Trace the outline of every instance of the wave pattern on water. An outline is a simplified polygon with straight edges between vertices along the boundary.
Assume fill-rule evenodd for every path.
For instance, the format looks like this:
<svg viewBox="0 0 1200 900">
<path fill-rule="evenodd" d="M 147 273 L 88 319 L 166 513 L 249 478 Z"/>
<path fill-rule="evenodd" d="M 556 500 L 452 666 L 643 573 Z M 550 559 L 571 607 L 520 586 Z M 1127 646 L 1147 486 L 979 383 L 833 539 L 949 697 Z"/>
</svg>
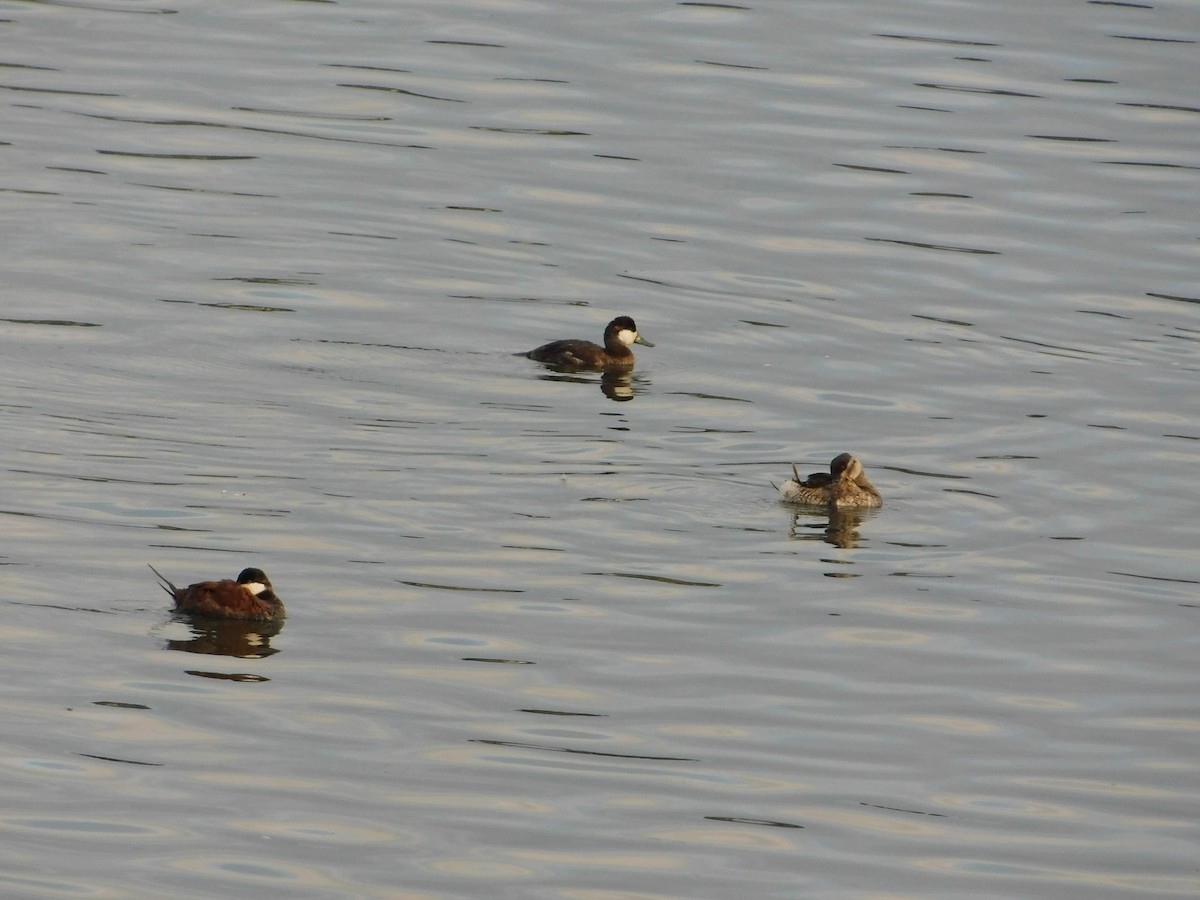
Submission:
<svg viewBox="0 0 1200 900">
<path fill-rule="evenodd" d="M 64 2 L 9 5 L 0 86 L 4 114 L 4 425 L 5 737 L 0 893 L 16 896 L 180 897 L 689 896 L 1196 896 L 1195 855 L 1196 407 L 1196 105 L 1186 77 L 1200 35 L 1186 7 L 1120 3 L 898 4 L 675 4 L 297 3 L 268 6 L 218 1 L 200 8 Z M 232 558 L 270 570 L 290 608 L 286 626 L 187 620 L 171 615 L 144 563 L 225 573 Z M 630 372 L 558 373 L 514 354 L 559 335 L 596 334 L 617 314 L 633 315 L 654 341 Z M 834 515 L 780 505 L 772 482 L 855 453 L 884 495 L 883 509 Z"/>
</svg>

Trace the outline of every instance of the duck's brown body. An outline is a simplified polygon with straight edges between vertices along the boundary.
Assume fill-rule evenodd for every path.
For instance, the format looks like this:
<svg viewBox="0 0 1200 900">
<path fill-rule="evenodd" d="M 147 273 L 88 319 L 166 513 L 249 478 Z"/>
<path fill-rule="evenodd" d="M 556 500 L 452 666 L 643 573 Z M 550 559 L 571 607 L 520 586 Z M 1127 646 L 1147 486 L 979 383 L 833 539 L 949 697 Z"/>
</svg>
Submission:
<svg viewBox="0 0 1200 900">
<path fill-rule="evenodd" d="M 284 617 L 285 611 L 282 601 L 274 592 L 270 581 L 262 570 L 255 568 L 246 568 L 239 575 L 236 581 L 228 579 L 196 583 L 185 587 L 177 587 L 154 568 L 150 567 L 161 581 L 163 589 L 174 599 L 176 611 L 204 617 L 260 621 L 267 621 Z"/>
<path fill-rule="evenodd" d="M 869 480 L 860 461 L 849 453 L 843 453 L 831 460 L 829 473 L 813 473 L 802 481 L 793 465 L 793 478 L 784 483 L 780 490 L 781 499 L 785 502 L 825 506 L 832 510 L 841 509 L 878 507 L 882 505 L 882 498 L 879 492 Z"/>
<path fill-rule="evenodd" d="M 531 359 L 562 368 L 577 369 L 604 369 L 630 367 L 636 362 L 629 345 L 636 343 L 651 347 L 655 346 L 640 336 L 634 320 L 627 316 L 621 316 L 612 320 L 605 329 L 603 346 L 581 339 L 567 339 L 550 342 L 524 354 Z"/>
</svg>

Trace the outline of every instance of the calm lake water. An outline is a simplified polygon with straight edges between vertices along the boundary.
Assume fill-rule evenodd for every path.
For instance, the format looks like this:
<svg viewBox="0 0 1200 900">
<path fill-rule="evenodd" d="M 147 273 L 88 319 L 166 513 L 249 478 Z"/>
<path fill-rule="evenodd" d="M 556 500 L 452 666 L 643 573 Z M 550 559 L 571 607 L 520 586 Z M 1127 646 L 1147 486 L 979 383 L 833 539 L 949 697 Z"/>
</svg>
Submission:
<svg viewBox="0 0 1200 900">
<path fill-rule="evenodd" d="M 1197 524 L 1200 132 L 1200 5 L 1184 2 L 484 2 L 8 2 L 0 2 L 3 503 L 0 896 L 18 898 L 733 898 L 1194 897 L 1200 894 L 1200 528 Z M 182 584 L 262 566 L 290 608 L 283 629 L 211 628 L 171 618 L 147 562 Z M 838 521 L 778 504 L 772 484 L 845 451 L 857 454 L 886 498 L 884 509 Z M 616 314 L 632 314 L 649 341 L 628 379 L 560 375 L 513 354 L 558 337 L 596 338 Z"/>
</svg>

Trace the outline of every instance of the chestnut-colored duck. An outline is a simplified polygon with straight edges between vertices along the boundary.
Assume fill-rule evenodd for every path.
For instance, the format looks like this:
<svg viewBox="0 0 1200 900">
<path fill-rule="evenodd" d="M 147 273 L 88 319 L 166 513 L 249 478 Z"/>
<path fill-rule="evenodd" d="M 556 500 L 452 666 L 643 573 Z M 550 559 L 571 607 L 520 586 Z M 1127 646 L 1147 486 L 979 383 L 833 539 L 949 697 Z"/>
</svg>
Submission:
<svg viewBox="0 0 1200 900">
<path fill-rule="evenodd" d="M 265 621 L 282 618 L 286 615 L 283 603 L 274 592 L 270 580 L 260 568 L 244 568 L 235 580 L 204 581 L 184 587 L 176 586 L 151 565 L 152 570 L 162 583 L 162 587 L 175 601 L 175 611 L 205 617 L 214 618 Z"/>
</svg>

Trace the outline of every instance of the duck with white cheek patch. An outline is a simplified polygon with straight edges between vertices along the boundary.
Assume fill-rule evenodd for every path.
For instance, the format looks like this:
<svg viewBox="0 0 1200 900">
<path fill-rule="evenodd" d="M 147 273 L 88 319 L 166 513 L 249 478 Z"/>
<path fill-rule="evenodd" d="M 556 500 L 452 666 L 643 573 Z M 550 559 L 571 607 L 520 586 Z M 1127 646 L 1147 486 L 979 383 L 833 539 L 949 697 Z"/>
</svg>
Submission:
<svg viewBox="0 0 1200 900">
<path fill-rule="evenodd" d="M 567 339 L 550 342 L 524 354 L 528 358 L 559 368 L 600 370 L 616 368 L 628 368 L 634 366 L 635 358 L 630 348 L 634 343 L 649 347 L 655 346 L 640 335 L 633 319 L 628 316 L 618 316 L 605 327 L 603 346 L 581 339 Z"/>
</svg>

